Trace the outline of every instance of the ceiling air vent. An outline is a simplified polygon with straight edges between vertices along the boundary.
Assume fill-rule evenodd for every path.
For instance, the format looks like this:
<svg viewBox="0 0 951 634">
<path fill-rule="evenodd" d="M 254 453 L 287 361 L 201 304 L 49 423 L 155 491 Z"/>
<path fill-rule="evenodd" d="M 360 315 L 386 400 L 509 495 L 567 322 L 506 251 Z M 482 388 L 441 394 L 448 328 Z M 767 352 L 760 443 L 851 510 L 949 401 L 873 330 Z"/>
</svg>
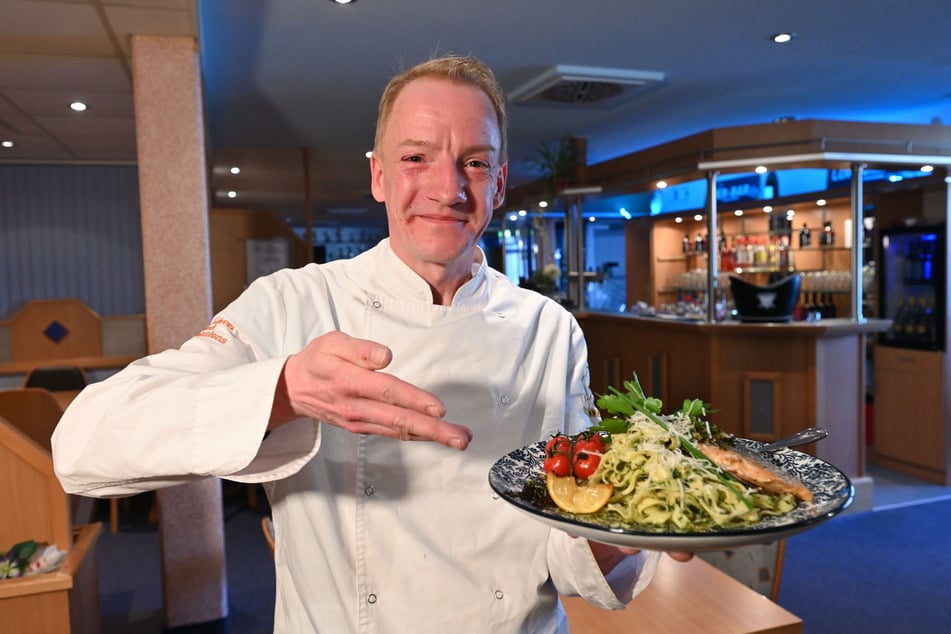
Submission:
<svg viewBox="0 0 951 634">
<path fill-rule="evenodd" d="M 549 68 L 520 86 L 509 92 L 509 100 L 515 103 L 537 106 L 574 106 L 613 107 L 630 98 L 642 94 L 651 88 L 661 84 L 665 79 L 665 74 L 658 72 L 563 65 L 557 65 Z"/>
</svg>

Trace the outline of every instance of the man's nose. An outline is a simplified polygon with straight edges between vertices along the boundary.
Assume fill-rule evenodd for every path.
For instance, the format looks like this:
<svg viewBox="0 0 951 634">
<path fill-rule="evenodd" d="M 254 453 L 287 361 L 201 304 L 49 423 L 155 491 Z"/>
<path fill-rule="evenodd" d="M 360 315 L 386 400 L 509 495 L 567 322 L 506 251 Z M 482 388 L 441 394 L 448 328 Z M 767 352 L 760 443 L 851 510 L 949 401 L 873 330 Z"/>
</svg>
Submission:
<svg viewBox="0 0 951 634">
<path fill-rule="evenodd" d="M 452 160 L 444 160 L 438 162 L 434 167 L 434 177 L 431 186 L 431 197 L 441 203 L 448 206 L 459 204 L 467 201 L 466 185 L 467 181 L 463 168 Z"/>
</svg>

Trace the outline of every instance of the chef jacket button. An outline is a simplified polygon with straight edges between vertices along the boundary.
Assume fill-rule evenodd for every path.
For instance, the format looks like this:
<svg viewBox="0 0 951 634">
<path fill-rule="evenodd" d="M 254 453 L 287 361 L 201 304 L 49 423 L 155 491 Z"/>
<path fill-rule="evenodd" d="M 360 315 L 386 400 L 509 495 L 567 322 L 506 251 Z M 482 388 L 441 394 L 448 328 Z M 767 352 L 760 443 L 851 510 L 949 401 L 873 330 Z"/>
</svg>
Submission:
<svg viewBox="0 0 951 634">
<path fill-rule="evenodd" d="M 378 309 L 382 308 L 382 302 L 378 300 L 374 300 L 372 303 L 373 308 Z"/>
<path fill-rule="evenodd" d="M 369 496 L 373 495 L 375 491 L 375 487 L 372 485 L 367 485 L 364 490 L 365 495 Z"/>
<path fill-rule="evenodd" d="M 377 595 L 376 595 L 372 593 L 367 595 L 367 603 L 371 604 L 375 604 L 377 600 Z"/>
<path fill-rule="evenodd" d="M 503 395 L 500 397 L 500 401 L 502 405 L 507 405 L 509 402 L 509 398 L 507 395 Z"/>
<path fill-rule="evenodd" d="M 496 590 L 494 594 L 495 594 L 496 599 L 497 599 L 501 600 L 503 597 L 504 596 L 502 591 L 500 590 Z"/>
</svg>

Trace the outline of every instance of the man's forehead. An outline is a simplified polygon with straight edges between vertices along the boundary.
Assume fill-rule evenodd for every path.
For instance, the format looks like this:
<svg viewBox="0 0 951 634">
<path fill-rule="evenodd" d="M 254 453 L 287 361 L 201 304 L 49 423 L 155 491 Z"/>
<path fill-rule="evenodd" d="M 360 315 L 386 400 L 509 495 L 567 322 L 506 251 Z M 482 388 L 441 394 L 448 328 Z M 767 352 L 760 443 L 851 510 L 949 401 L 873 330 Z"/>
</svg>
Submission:
<svg viewBox="0 0 951 634">
<path fill-rule="evenodd" d="M 400 137 L 403 130 L 396 132 L 395 127 L 403 128 L 416 122 L 423 122 L 430 118 L 439 120 L 456 122 L 469 121 L 482 128 L 482 136 L 498 151 L 501 136 L 495 111 L 490 99 L 481 89 L 470 84 L 441 78 L 427 78 L 417 79 L 404 86 L 393 102 L 393 107 L 385 124 L 385 133 L 395 132 Z M 460 100 L 462 108 L 457 112 L 453 111 L 451 104 L 447 110 L 444 104 L 434 105 L 435 92 L 443 96 L 452 94 L 451 98 Z M 481 111 L 468 110 L 464 109 L 476 103 Z M 404 143 L 404 139 L 400 138 L 397 142 Z M 443 91 L 443 87 L 450 89 Z"/>
</svg>

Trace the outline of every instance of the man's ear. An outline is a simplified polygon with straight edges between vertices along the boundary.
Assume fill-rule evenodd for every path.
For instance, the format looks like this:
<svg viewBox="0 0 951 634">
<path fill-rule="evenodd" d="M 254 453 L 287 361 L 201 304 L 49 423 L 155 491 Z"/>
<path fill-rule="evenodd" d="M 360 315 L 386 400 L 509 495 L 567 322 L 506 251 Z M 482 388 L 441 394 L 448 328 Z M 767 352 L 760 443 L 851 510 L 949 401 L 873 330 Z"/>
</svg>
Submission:
<svg viewBox="0 0 951 634">
<path fill-rule="evenodd" d="M 371 182 L 371 190 L 373 197 L 376 201 L 381 203 L 385 201 L 384 192 L 384 179 L 382 165 L 378 157 L 376 152 L 372 152 L 369 163 Z"/>
<path fill-rule="evenodd" d="M 497 188 L 493 201 L 493 209 L 498 209 L 504 201 L 506 192 L 507 174 L 508 166 L 507 162 L 500 167 L 499 172 L 496 178 L 497 182 L 496 184 Z"/>
</svg>

